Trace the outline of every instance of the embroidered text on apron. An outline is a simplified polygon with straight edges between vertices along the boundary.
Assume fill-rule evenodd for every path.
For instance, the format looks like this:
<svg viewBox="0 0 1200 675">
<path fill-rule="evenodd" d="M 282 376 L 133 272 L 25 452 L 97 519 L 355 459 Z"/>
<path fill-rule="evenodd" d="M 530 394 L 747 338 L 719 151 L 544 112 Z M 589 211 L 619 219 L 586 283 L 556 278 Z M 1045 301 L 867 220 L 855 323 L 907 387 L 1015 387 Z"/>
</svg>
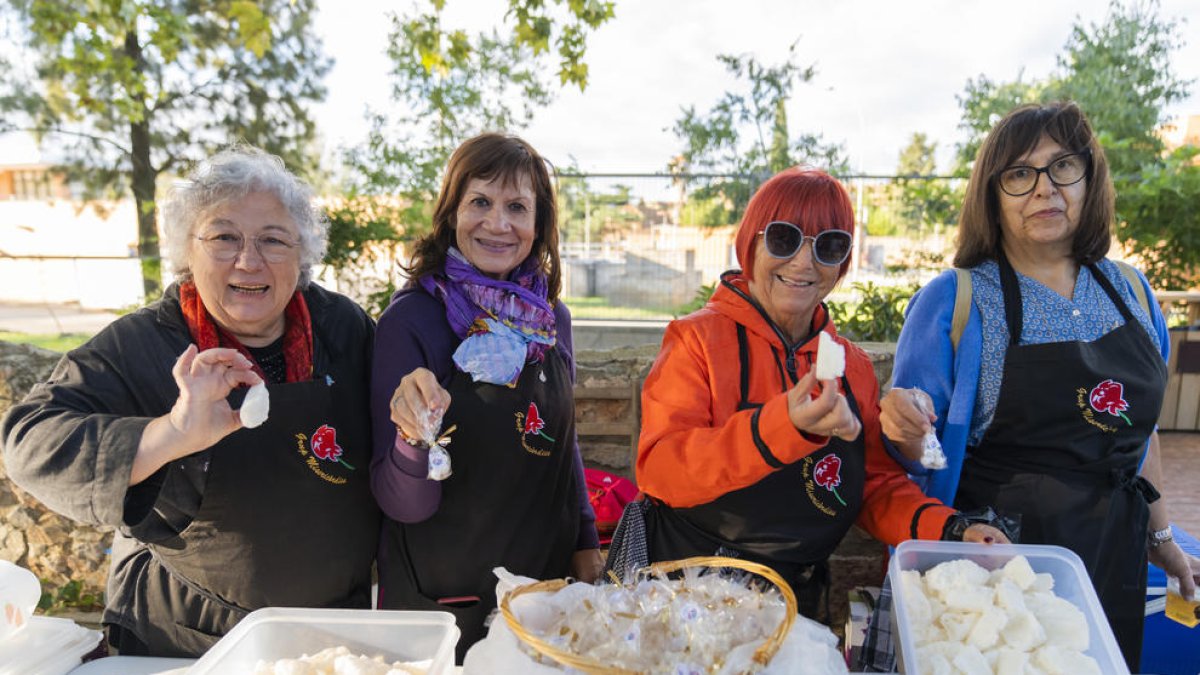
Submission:
<svg viewBox="0 0 1200 675">
<path fill-rule="evenodd" d="M 1166 365 L 1139 323 L 1103 273 L 1093 264 L 1088 269 L 1124 317 L 1124 324 L 1094 341 L 1020 345 L 1022 305 L 1017 276 L 1004 256 L 999 259 L 1007 325 L 1011 338 L 1007 349 L 1003 378 L 994 418 L 978 447 L 970 448 L 954 505 L 964 511 L 991 505 L 1005 514 L 1021 516 L 1021 543 L 1061 545 L 1082 557 L 1131 671 L 1138 671 L 1144 616 L 1148 505 L 1158 494 L 1150 484 L 1136 474 L 1144 446 L 1159 416 L 1166 380 Z"/>
<path fill-rule="evenodd" d="M 862 433 L 853 443 L 832 436 L 827 445 L 795 463 L 781 466 L 755 484 L 727 493 L 709 503 L 687 508 L 673 508 L 654 499 L 646 517 L 650 561 L 664 561 L 696 556 L 721 555 L 740 557 L 772 567 L 793 586 L 802 615 L 821 620 L 828 583 L 827 559 L 855 521 L 861 508 L 865 481 L 865 445 Z M 762 403 L 748 401 L 750 367 L 745 328 L 739 324 L 740 410 L 761 410 Z M 847 379 L 842 377 L 842 388 L 853 413 L 862 418 Z M 782 392 L 795 384 L 795 373 L 790 368 L 787 380 L 780 371 Z"/>
<path fill-rule="evenodd" d="M 469 647 L 485 636 L 484 620 L 496 605 L 494 568 L 501 565 L 513 573 L 539 579 L 560 578 L 568 575 L 576 545 L 580 518 L 574 459 L 574 416 L 573 389 L 566 364 L 556 349 L 551 349 L 539 364 L 527 364 L 515 387 L 473 382 L 469 374 L 456 372 L 447 385 L 452 401 L 443 423 L 444 428 L 457 424 L 449 448 L 453 474 L 442 482 L 442 498 L 436 514 L 421 523 L 386 523 L 381 545 L 390 564 L 380 572 L 381 608 L 450 611 L 463 634 L 458 644 L 459 662 Z"/>
<path fill-rule="evenodd" d="M 152 588 L 143 596 L 171 598 L 165 605 L 152 602 L 138 614 L 137 634 L 155 655 L 198 657 L 250 611 L 271 605 L 370 608 L 370 571 L 378 537 L 379 512 L 370 491 L 367 473 L 371 452 L 365 388 L 339 382 L 335 371 L 307 382 L 269 385 L 270 415 L 261 427 L 233 432 L 208 451 L 208 469 L 200 511 L 178 538 L 149 545 L 151 555 L 139 564 L 161 568 L 143 579 Z M 171 607 L 184 607 L 183 617 L 171 613 Z M 236 408 L 244 389 L 231 396 Z"/>
</svg>

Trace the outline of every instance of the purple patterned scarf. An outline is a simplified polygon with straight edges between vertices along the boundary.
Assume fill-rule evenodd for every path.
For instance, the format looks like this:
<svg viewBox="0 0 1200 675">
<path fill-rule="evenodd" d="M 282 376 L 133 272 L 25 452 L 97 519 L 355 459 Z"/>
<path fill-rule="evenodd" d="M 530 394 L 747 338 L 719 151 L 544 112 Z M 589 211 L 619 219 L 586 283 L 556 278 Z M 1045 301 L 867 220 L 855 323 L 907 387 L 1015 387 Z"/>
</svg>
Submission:
<svg viewBox="0 0 1200 675">
<path fill-rule="evenodd" d="M 510 329 L 502 331 L 508 339 L 518 339 L 524 343 L 524 354 L 504 356 L 498 353 L 491 355 L 493 360 L 520 358 L 520 363 L 505 363 L 502 376 L 489 377 L 468 367 L 464 368 L 456 352 L 456 363 L 477 380 L 492 381 L 503 379 L 499 384 L 514 384 L 525 362 L 539 362 L 545 352 L 555 344 L 556 324 L 554 312 L 546 299 L 547 282 L 537 259 L 529 257 L 509 275 L 509 280 L 497 280 L 478 271 L 457 248 L 451 247 L 448 252 L 443 273 L 428 275 L 419 280 L 422 287 L 445 304 L 447 318 L 454 333 L 465 341 L 459 352 L 473 339 L 496 334 L 498 325 Z M 477 358 L 489 359 L 482 352 Z M 489 372 L 496 370 L 491 367 L 482 367 Z M 481 346 L 490 340 L 478 340 Z"/>
</svg>

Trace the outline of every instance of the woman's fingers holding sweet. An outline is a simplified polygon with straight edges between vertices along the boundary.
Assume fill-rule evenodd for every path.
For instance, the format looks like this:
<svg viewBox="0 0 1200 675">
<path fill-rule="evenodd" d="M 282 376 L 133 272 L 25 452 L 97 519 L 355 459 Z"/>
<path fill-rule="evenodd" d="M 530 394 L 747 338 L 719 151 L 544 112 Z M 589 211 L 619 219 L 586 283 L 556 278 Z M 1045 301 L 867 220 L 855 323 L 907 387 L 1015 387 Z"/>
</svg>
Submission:
<svg viewBox="0 0 1200 675">
<path fill-rule="evenodd" d="M 413 372 L 415 385 L 421 396 L 423 408 L 428 411 L 444 412 L 449 407 L 450 399 L 449 394 L 440 384 L 430 369 L 420 368 Z"/>
<path fill-rule="evenodd" d="M 919 440 L 931 429 L 930 415 L 919 409 L 912 392 L 917 391 L 893 388 L 882 398 L 880 406 L 881 410 L 880 419 L 883 432 L 889 438 L 895 441 L 908 442 Z M 916 393 L 924 395 L 921 391 Z"/>
<path fill-rule="evenodd" d="M 263 382 L 262 378 L 255 372 L 249 369 L 244 370 L 231 368 L 224 373 L 225 383 L 232 389 L 242 385 L 249 387 L 254 386 Z"/>
<path fill-rule="evenodd" d="M 253 370 L 253 365 L 249 359 L 237 350 L 226 348 L 213 348 L 198 353 L 191 363 L 191 374 L 197 376 L 223 368 L 249 371 Z"/>
<path fill-rule="evenodd" d="M 808 431 L 815 434 L 836 437 L 849 442 L 857 439 L 862 429 L 862 425 L 860 421 L 851 409 L 843 394 L 838 393 L 836 398 L 833 409 L 814 424 Z"/>
<path fill-rule="evenodd" d="M 418 368 L 402 378 L 393 396 L 391 403 L 391 420 L 407 438 L 422 438 L 426 418 L 432 414 L 440 417 L 449 406 L 450 396 L 438 382 L 432 372 L 424 368 Z"/>
<path fill-rule="evenodd" d="M 836 381 L 818 381 L 810 374 L 800 380 L 788 394 L 789 415 L 794 426 L 799 430 L 819 436 L 836 436 L 848 441 L 856 439 L 861 431 L 861 423 L 851 409 L 844 395 L 839 392 Z M 817 382 L 820 388 L 818 395 L 812 396 L 807 386 Z"/>
</svg>

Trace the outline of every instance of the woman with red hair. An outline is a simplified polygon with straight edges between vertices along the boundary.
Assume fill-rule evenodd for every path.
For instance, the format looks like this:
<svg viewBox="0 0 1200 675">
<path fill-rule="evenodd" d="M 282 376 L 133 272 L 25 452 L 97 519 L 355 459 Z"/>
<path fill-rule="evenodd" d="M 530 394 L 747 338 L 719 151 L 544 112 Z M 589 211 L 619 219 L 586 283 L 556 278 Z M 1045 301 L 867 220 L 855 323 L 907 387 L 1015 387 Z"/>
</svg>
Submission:
<svg viewBox="0 0 1200 675">
<path fill-rule="evenodd" d="M 795 588 L 803 615 L 827 621 L 827 559 L 853 523 L 890 545 L 911 538 L 1007 542 L 1002 532 L 988 525 L 968 523 L 951 508 L 924 495 L 883 448 L 879 422 L 879 389 L 868 355 L 838 334 L 822 301 L 848 270 L 855 229 L 853 211 L 846 189 L 828 173 L 812 169 L 788 169 L 768 180 L 751 199 L 735 240 L 740 271 L 726 272 L 707 306 L 668 325 L 661 351 L 642 389 L 643 420 L 637 463 L 638 484 L 649 497 L 645 519 L 648 554 L 651 561 L 717 554 L 744 558 L 771 566 Z M 821 332 L 845 349 L 844 376 L 818 381 L 814 367 Z"/>
</svg>

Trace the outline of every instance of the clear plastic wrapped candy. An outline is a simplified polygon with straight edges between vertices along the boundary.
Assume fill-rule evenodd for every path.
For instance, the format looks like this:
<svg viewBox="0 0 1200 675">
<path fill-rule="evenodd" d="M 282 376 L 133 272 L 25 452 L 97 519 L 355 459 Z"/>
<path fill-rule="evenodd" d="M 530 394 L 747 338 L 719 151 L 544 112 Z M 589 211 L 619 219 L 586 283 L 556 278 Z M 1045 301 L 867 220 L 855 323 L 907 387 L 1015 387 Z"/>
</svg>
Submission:
<svg viewBox="0 0 1200 675">
<path fill-rule="evenodd" d="M 627 585 L 573 583 L 553 592 L 523 597 L 537 600 L 540 609 L 530 613 L 530 602 L 524 602 L 514 633 L 532 636 L 518 647 L 529 660 L 544 666 L 556 663 L 535 645 L 538 641 L 586 661 L 625 671 L 679 675 L 714 675 L 753 672 L 789 674 L 845 672 L 845 665 L 836 649 L 836 638 L 824 627 L 794 614 L 794 599 L 786 600 L 777 587 L 746 571 L 719 567 L 685 566 L 675 578 L 657 571 L 644 572 L 638 582 Z M 765 670 L 760 651 L 768 643 L 775 645 L 769 653 L 794 655 L 771 663 Z"/>
</svg>

